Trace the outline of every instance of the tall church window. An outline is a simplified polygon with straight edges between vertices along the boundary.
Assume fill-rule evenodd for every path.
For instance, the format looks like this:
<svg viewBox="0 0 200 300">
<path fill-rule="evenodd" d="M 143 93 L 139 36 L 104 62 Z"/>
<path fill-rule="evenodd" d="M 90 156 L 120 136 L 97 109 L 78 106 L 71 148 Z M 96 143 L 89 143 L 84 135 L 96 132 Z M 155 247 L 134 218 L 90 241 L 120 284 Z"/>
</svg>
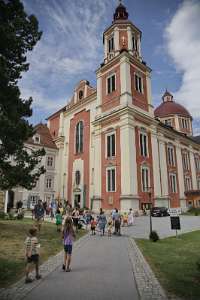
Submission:
<svg viewBox="0 0 200 300">
<path fill-rule="evenodd" d="M 114 51 L 114 37 L 112 36 L 108 41 L 108 49 L 109 53 L 113 51 Z"/>
<path fill-rule="evenodd" d="M 115 76 L 116 78 L 115 74 L 112 75 L 107 78 L 107 93 L 109 94 L 116 90 L 116 84 L 115 80 L 116 82 Z"/>
<path fill-rule="evenodd" d="M 183 168 L 185 171 L 189 171 L 190 169 L 190 164 L 189 153 L 188 152 L 184 152 L 183 154 L 182 152 L 182 156 Z"/>
<path fill-rule="evenodd" d="M 132 46 L 133 50 L 138 51 L 138 45 L 136 37 L 133 35 L 132 36 Z"/>
<path fill-rule="evenodd" d="M 143 93 L 143 82 L 142 77 L 137 74 L 135 74 L 135 88 L 138 92 Z"/>
<path fill-rule="evenodd" d="M 199 172 L 200 172 L 200 160 L 198 155 L 195 155 L 195 163 L 196 171 Z"/>
<path fill-rule="evenodd" d="M 107 158 L 110 158 L 115 157 L 115 133 L 111 133 L 113 134 L 108 134 L 107 137 Z"/>
<path fill-rule="evenodd" d="M 80 121 L 76 126 L 76 153 L 80 153 L 83 152 L 83 121 Z"/>
<path fill-rule="evenodd" d="M 149 168 L 145 166 L 142 166 L 141 171 L 142 188 L 143 193 L 144 192 L 148 192 L 148 191 L 150 184 L 149 176 L 150 172 L 149 173 Z"/>
<path fill-rule="evenodd" d="M 185 191 L 188 191 L 192 189 L 192 184 L 191 177 L 187 176 L 186 175 L 184 179 L 185 187 Z"/>
<path fill-rule="evenodd" d="M 116 190 L 116 171 L 115 167 L 110 167 L 112 168 L 107 168 L 106 175 L 107 179 L 106 177 L 107 181 L 106 179 L 107 185 L 107 192 L 115 192 Z"/>
<path fill-rule="evenodd" d="M 148 145 L 147 134 L 142 132 L 140 134 L 140 152 L 141 156 L 146 157 L 148 156 Z"/>
<path fill-rule="evenodd" d="M 169 176 L 170 185 L 170 189 L 171 193 L 176 193 L 177 191 L 177 181 L 176 174 L 172 173 L 170 173 Z"/>
<path fill-rule="evenodd" d="M 174 147 L 171 145 L 170 144 L 167 148 L 167 152 L 168 164 L 171 166 L 175 166 L 175 158 Z"/>
</svg>

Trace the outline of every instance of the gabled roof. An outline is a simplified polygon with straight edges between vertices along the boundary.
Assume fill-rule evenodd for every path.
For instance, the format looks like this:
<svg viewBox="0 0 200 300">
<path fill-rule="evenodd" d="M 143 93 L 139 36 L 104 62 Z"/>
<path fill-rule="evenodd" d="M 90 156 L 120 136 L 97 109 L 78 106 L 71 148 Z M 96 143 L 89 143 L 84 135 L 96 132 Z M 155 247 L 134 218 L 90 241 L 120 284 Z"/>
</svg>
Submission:
<svg viewBox="0 0 200 300">
<path fill-rule="evenodd" d="M 28 139 L 26 143 L 29 144 L 36 145 L 49 148 L 57 149 L 56 145 L 53 140 L 51 135 L 49 129 L 46 124 L 38 123 L 34 128 L 35 132 L 34 136 Z M 35 142 L 34 137 L 36 135 L 38 135 L 40 137 L 39 142 Z"/>
</svg>

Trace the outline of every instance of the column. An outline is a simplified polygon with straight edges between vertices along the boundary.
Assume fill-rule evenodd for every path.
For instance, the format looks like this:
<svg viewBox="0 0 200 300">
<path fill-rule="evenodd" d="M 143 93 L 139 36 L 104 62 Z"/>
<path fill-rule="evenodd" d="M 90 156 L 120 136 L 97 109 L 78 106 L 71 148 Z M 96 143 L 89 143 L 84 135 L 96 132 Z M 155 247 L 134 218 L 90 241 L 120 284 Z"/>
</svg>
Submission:
<svg viewBox="0 0 200 300">
<path fill-rule="evenodd" d="M 59 125 L 59 129 L 58 136 L 63 136 L 64 134 L 63 130 L 64 122 L 63 112 L 60 113 Z"/>
<path fill-rule="evenodd" d="M 131 87 L 131 81 L 130 68 L 129 59 L 125 56 L 123 56 L 120 61 L 120 75 L 121 89 L 120 104 L 125 105 L 130 105 L 132 104 Z"/>
<path fill-rule="evenodd" d="M 115 51 L 119 51 L 119 31 L 118 27 L 115 27 L 114 32 L 114 47 Z"/>
<path fill-rule="evenodd" d="M 193 190 L 196 190 L 197 188 L 197 182 L 196 173 L 196 169 L 194 157 L 194 154 L 191 150 L 190 152 L 190 163 L 191 167 L 192 179 L 192 186 Z"/>
<path fill-rule="evenodd" d="M 128 115 L 121 117 L 123 118 L 121 122 L 120 133 L 121 155 L 121 192 L 122 196 L 127 195 L 125 196 L 130 195 L 135 196 L 138 194 L 137 171 L 136 153 L 135 140 L 135 129 L 133 124 L 133 120 Z"/>
<path fill-rule="evenodd" d="M 106 36 L 104 36 L 104 59 L 108 58 L 107 57 L 108 47 L 107 43 L 108 45 L 108 40 Z"/>
<path fill-rule="evenodd" d="M 7 213 L 7 209 L 8 199 L 8 189 L 5 194 L 5 198 L 4 207 L 4 213 Z"/>
<path fill-rule="evenodd" d="M 94 155 L 95 159 L 94 164 L 94 193 L 96 200 L 97 198 L 100 199 L 101 197 L 101 133 L 100 128 L 99 126 L 95 128 L 94 141 Z"/>
<path fill-rule="evenodd" d="M 176 147 L 176 153 L 177 163 L 178 175 L 179 191 L 179 197 L 183 199 L 184 197 L 185 199 L 184 190 L 185 192 L 184 183 L 184 176 L 183 172 L 182 157 L 181 148 L 179 144 L 177 144 Z"/>
<path fill-rule="evenodd" d="M 132 39 L 132 32 L 130 27 L 127 28 L 128 42 L 128 50 L 131 51 L 133 50 Z"/>
<path fill-rule="evenodd" d="M 165 142 L 161 140 L 159 140 L 159 148 L 160 152 L 161 170 L 161 184 L 162 196 L 168 197 L 169 193 L 168 184 L 168 175 L 167 166 L 166 157 Z"/>
<path fill-rule="evenodd" d="M 101 110 L 102 98 L 102 78 L 100 73 L 97 73 L 97 98 L 96 103 L 97 115 L 100 114 L 101 114 Z"/>
<path fill-rule="evenodd" d="M 155 198 L 160 197 L 161 197 L 161 186 L 160 169 L 160 156 L 158 150 L 158 142 L 156 132 L 152 132 L 151 135 L 152 153 L 153 171 L 154 190 L 154 192 Z"/>
</svg>

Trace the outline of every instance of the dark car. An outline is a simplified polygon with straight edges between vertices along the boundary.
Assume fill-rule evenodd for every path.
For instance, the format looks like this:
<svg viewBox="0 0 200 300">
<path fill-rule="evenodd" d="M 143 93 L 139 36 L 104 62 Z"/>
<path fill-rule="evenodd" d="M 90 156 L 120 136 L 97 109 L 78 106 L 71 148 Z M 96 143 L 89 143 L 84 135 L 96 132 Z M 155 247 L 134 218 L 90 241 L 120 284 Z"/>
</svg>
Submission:
<svg viewBox="0 0 200 300">
<path fill-rule="evenodd" d="M 156 217 L 169 216 L 168 209 L 169 208 L 163 207 L 153 207 L 151 211 L 151 216 Z"/>
</svg>

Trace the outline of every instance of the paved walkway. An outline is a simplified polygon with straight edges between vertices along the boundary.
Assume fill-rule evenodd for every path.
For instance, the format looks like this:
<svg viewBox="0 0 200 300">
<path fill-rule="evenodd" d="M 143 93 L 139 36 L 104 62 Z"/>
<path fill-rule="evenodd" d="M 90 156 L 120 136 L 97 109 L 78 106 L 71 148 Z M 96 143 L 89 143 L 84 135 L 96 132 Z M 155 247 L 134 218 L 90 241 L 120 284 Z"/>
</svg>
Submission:
<svg viewBox="0 0 200 300">
<path fill-rule="evenodd" d="M 118 300 L 122 299 L 131 300 L 135 300 L 139 299 L 135 281 L 131 262 L 128 255 L 128 239 L 123 237 L 112 237 L 112 238 L 96 236 L 92 236 L 83 246 L 74 250 L 73 256 L 72 269 L 71 273 L 67 273 L 62 271 L 60 266 L 44 280 L 41 283 L 37 288 L 32 290 L 26 297 L 26 300 L 41 299 L 55 300 L 56 299 L 72 299 L 76 300 L 80 299 L 95 300 Z"/>
</svg>

